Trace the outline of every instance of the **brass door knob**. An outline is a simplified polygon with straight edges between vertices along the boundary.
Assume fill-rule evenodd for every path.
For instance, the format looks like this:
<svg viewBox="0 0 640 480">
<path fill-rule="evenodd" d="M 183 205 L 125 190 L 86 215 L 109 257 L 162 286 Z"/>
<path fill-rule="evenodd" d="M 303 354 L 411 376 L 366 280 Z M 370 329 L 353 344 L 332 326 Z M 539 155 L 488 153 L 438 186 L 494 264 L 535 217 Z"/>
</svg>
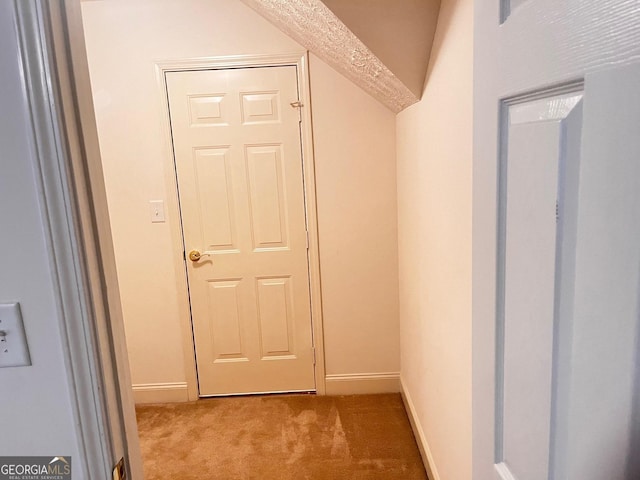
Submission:
<svg viewBox="0 0 640 480">
<path fill-rule="evenodd" d="M 191 261 L 196 262 L 197 262 L 203 257 L 213 255 L 210 253 L 201 253 L 201 252 L 197 250 L 193 250 L 189 252 L 188 256 Z"/>
</svg>

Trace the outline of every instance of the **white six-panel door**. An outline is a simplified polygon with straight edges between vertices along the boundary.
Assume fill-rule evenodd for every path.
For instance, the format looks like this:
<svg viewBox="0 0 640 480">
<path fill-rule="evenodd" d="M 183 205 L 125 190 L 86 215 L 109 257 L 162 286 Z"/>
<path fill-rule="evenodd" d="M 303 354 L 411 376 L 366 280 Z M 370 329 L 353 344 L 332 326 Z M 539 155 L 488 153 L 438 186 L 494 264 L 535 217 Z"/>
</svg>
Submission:
<svg viewBox="0 0 640 480">
<path fill-rule="evenodd" d="M 297 70 L 295 66 L 168 72 L 166 76 L 183 230 L 198 373 L 200 396 L 248 393 L 315 390 L 312 343 L 304 186 L 299 122 Z"/>
<path fill-rule="evenodd" d="M 473 282 L 473 416 L 474 420 L 473 480 L 635 480 L 640 478 L 640 382 L 638 374 L 638 337 L 640 316 L 640 0 L 476 0 L 475 63 Z"/>
</svg>

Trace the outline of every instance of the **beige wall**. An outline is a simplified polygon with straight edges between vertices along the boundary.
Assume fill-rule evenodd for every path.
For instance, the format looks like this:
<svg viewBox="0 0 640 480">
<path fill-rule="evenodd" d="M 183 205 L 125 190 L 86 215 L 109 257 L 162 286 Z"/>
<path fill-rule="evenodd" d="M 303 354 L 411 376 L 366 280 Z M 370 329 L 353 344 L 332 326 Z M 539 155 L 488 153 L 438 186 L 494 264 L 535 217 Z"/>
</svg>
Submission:
<svg viewBox="0 0 640 480">
<path fill-rule="evenodd" d="M 472 118 L 473 0 L 443 0 L 425 89 L 422 101 L 397 115 L 397 132 L 401 356 L 401 375 L 405 391 L 413 405 L 437 474 L 436 480 L 471 480 L 471 244 L 472 182 Z"/>
<path fill-rule="evenodd" d="M 395 115 L 316 57 L 311 56 L 311 79 L 321 261 L 327 374 L 399 372 L 399 359 L 397 232 L 395 138 Z"/>
<path fill-rule="evenodd" d="M 148 200 L 169 198 L 175 190 L 171 172 L 166 172 L 166 139 L 161 126 L 162 105 L 154 65 L 156 61 L 198 57 L 302 51 L 300 46 L 238 0 L 130 0 L 83 2 L 83 15 L 108 197 L 133 381 L 137 385 L 186 382 L 180 323 L 188 322 L 180 308 L 180 296 L 175 294 L 185 275 L 175 267 L 175 255 L 182 255 L 173 233 L 179 231 L 178 220 L 168 211 L 167 223 L 150 223 Z M 394 115 L 316 58 L 312 58 L 311 75 L 315 137 L 320 247 L 327 373 L 333 374 L 370 373 L 399 371 L 395 185 Z"/>
</svg>

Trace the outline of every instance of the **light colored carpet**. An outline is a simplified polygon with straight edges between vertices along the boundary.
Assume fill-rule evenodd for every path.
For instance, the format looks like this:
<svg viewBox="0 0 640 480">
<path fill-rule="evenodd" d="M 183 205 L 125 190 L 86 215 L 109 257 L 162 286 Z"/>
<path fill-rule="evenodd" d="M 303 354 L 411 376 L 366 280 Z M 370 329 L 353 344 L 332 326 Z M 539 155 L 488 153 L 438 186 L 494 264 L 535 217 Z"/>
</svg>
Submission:
<svg viewBox="0 0 640 480">
<path fill-rule="evenodd" d="M 146 480 L 174 479 L 179 480 L 294 480 L 315 479 L 356 480 L 374 479 L 387 480 L 426 480 L 426 476 L 401 398 L 398 394 L 350 396 L 280 395 L 205 399 L 194 403 L 138 406 L 137 413 Z"/>
</svg>

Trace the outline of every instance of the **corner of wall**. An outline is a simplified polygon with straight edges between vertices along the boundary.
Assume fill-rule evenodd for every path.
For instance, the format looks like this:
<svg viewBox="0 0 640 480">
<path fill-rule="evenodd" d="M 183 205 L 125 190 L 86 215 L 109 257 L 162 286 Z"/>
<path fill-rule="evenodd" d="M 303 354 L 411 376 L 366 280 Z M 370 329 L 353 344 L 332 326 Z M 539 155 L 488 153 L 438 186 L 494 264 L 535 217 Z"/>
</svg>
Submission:
<svg viewBox="0 0 640 480">
<path fill-rule="evenodd" d="M 431 451 L 417 413 L 414 403 L 401 377 L 399 378 L 402 399 L 405 406 L 412 430 L 428 475 L 429 480 L 440 480 L 440 476 L 437 469 L 436 464 Z"/>
</svg>

